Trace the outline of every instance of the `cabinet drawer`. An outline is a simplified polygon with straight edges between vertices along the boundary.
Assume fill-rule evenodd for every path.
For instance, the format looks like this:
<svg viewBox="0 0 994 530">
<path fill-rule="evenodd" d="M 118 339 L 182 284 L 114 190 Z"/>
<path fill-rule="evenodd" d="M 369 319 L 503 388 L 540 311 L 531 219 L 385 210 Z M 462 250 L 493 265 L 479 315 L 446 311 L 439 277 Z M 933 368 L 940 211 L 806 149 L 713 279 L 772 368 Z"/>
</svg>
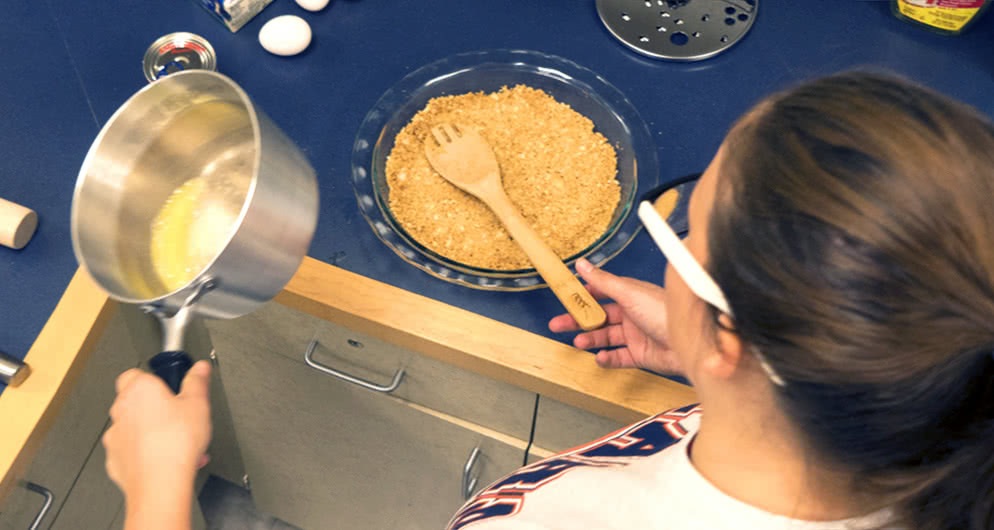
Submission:
<svg viewBox="0 0 994 530">
<path fill-rule="evenodd" d="M 548 452 L 558 453 L 592 441 L 616 431 L 626 425 L 615 420 L 600 416 L 585 410 L 570 406 L 542 395 L 539 400 L 535 418 L 533 445 L 540 450 L 529 455 L 530 460 L 534 454 L 548 456 Z"/>
<path fill-rule="evenodd" d="M 121 305 L 116 311 L 47 435 L 39 448 L 24 478 L 50 490 L 54 496 L 54 502 L 40 528 L 49 528 L 66 499 L 90 454 L 98 443 L 107 419 L 108 411 L 115 396 L 114 381 L 121 372 L 138 365 L 139 361 L 153 354 L 150 344 L 158 343 L 157 325 L 152 317 L 143 314 L 136 308 Z M 5 501 L 0 518 L 0 529 L 22 530 L 28 527 L 42 505 L 43 497 L 22 487 L 14 489 Z M 147 335 L 152 341 L 142 340 L 137 343 L 149 349 L 139 351 L 133 339 L 139 334 Z M 115 510 L 116 506 L 108 506 L 99 509 Z M 117 501 L 105 499 L 111 504 Z"/>
<path fill-rule="evenodd" d="M 329 377 L 302 363 L 258 348 L 246 347 L 229 350 L 214 342 L 256 508 L 304 529 L 440 529 L 463 502 L 463 469 L 474 448 L 480 448 L 480 455 L 471 470 L 478 489 L 521 466 L 526 444 L 523 440 L 498 439 L 426 412 L 424 408 Z"/>
<path fill-rule="evenodd" d="M 526 457 L 526 465 L 530 465 L 545 459 L 556 455 L 556 453 L 533 446 L 529 448 L 528 453 Z"/>
<path fill-rule="evenodd" d="M 313 352 L 313 360 L 361 379 L 384 385 L 390 383 L 397 371 L 403 369 L 405 373 L 400 384 L 390 395 L 410 401 L 518 438 L 527 439 L 530 434 L 535 395 L 517 387 L 476 374 L 306 314 L 271 301 L 258 311 L 231 321 L 212 321 L 208 324 L 215 347 L 222 345 L 228 348 L 257 348 L 302 363 L 309 344 L 316 339 L 318 343 Z"/>
<path fill-rule="evenodd" d="M 117 514 L 124 509 L 124 498 L 120 491 L 107 475 L 105 468 L 106 462 L 106 453 L 102 444 L 97 442 L 73 486 L 69 496 L 65 501 L 51 527 L 52 530 L 99 529 L 109 529 Z"/>
</svg>

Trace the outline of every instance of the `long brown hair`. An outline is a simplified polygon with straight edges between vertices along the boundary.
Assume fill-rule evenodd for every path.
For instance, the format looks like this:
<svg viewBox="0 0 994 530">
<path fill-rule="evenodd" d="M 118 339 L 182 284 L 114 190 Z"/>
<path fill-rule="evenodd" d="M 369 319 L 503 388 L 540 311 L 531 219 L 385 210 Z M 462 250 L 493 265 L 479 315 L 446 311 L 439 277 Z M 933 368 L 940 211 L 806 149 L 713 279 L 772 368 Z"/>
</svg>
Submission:
<svg viewBox="0 0 994 530">
<path fill-rule="evenodd" d="M 994 127 L 976 111 L 925 88 L 893 77 L 867 73 L 846 73 L 818 80 L 766 99 L 736 125 L 727 139 L 719 192 L 709 228 L 709 268 L 730 303 L 738 335 L 760 353 L 785 383 L 775 388 L 779 404 L 819 457 L 854 473 L 854 494 L 871 495 L 892 507 L 900 526 L 921 530 L 994 528 Z"/>
</svg>

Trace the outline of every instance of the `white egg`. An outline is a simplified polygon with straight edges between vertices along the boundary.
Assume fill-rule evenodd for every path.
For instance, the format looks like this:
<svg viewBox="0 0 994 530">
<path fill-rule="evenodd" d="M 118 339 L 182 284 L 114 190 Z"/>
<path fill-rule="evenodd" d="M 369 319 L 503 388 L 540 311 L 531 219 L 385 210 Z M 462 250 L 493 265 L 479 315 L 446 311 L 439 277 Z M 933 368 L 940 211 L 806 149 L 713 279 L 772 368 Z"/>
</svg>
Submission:
<svg viewBox="0 0 994 530">
<path fill-rule="evenodd" d="M 296 0 L 296 3 L 301 7 L 306 10 L 314 12 L 319 11 L 328 5 L 329 0 Z"/>
<path fill-rule="evenodd" d="M 259 41 L 263 48 L 276 55 L 287 56 L 295 55 L 307 48 L 312 38 L 312 31 L 307 22 L 298 16 L 290 15 L 282 15 L 274 18 L 265 23 L 259 31 Z"/>
</svg>

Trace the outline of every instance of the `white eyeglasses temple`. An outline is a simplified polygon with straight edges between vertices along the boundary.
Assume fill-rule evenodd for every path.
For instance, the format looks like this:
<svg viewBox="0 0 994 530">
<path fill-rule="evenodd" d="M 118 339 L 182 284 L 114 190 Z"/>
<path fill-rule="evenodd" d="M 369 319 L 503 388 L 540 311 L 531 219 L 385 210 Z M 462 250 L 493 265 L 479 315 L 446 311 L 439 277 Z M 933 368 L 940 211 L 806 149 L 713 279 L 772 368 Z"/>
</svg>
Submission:
<svg viewBox="0 0 994 530">
<path fill-rule="evenodd" d="M 721 289 L 695 258 L 668 224 L 648 201 L 643 201 L 638 207 L 638 214 L 650 235 L 662 252 L 694 294 L 716 307 L 725 314 L 732 316 L 729 306 Z"/>
</svg>

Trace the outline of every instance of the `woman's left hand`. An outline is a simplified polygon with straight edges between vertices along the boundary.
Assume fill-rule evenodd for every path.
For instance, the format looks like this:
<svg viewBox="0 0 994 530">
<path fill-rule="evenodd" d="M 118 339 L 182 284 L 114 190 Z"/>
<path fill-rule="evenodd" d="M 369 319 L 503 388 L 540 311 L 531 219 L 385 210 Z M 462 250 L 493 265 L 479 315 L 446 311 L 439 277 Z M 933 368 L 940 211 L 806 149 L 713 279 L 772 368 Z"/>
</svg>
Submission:
<svg viewBox="0 0 994 530">
<path fill-rule="evenodd" d="M 665 374 L 682 374 L 679 358 L 669 346 L 666 327 L 667 315 L 662 287 L 632 278 L 620 277 L 592 266 L 587 260 L 581 259 L 577 262 L 576 269 L 587 283 L 586 288 L 598 300 L 613 299 L 614 303 L 603 305 L 608 317 L 606 325 L 598 329 L 581 333 L 574 338 L 574 345 L 581 349 L 600 349 L 595 358 L 600 366 L 606 368 L 642 368 Z M 549 327 L 552 332 L 569 332 L 579 330 L 579 326 L 569 314 L 562 314 L 550 320 Z"/>
</svg>

